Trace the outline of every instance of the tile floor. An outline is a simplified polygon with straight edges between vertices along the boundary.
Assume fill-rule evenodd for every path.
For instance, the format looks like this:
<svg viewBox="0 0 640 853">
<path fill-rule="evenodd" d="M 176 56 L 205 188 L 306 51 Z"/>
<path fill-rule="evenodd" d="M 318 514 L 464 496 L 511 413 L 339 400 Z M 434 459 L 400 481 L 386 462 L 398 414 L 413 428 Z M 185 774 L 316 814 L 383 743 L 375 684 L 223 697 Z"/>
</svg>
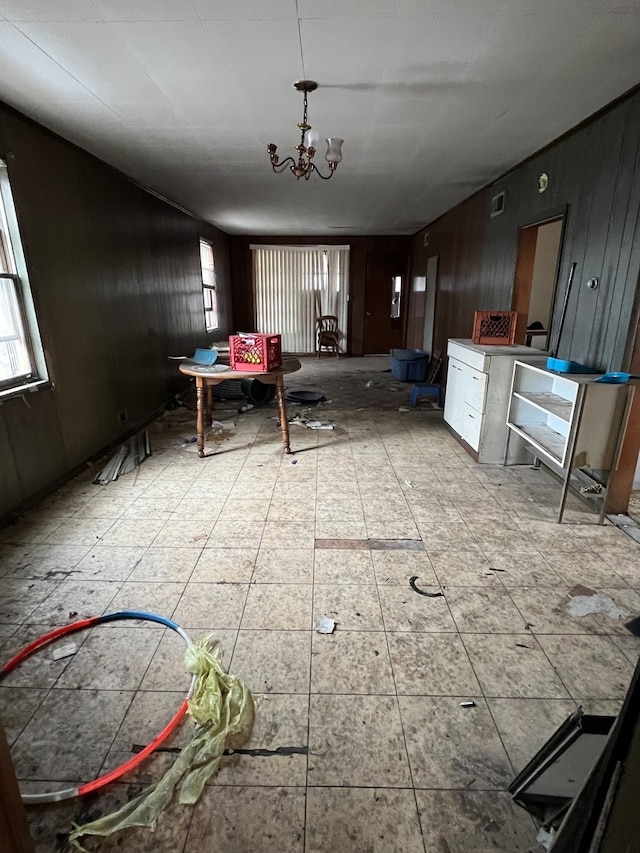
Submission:
<svg viewBox="0 0 640 853">
<path fill-rule="evenodd" d="M 329 399 L 311 414 L 336 423 L 333 431 L 291 427 L 294 456 L 281 455 L 274 404 L 239 414 L 237 401 L 219 401 L 215 415 L 226 427 L 206 444 L 215 455 L 199 460 L 193 449 L 193 413 L 178 408 L 150 426 L 153 455 L 136 471 L 105 487 L 91 484 L 97 468 L 69 483 L 0 534 L 0 660 L 5 661 L 34 637 L 75 619 L 120 609 L 150 610 L 174 618 L 195 638 L 211 632 L 220 640 L 231 672 L 245 679 L 259 700 L 251 746 L 267 750 L 295 746 L 291 755 L 229 756 L 195 807 L 170 806 L 154 831 L 136 829 L 110 839 L 86 839 L 87 850 L 259 853 L 466 853 L 539 851 L 530 815 L 513 805 L 504 787 L 578 703 L 594 713 L 617 713 L 640 651 L 640 641 L 607 616 L 571 617 L 566 596 L 576 583 L 605 592 L 632 617 L 640 613 L 640 546 L 614 527 L 603 527 L 573 498 L 561 527 L 553 521 L 560 487 L 544 470 L 477 466 L 444 429 L 441 414 L 426 401 L 406 412 L 410 387 L 392 380 L 385 357 L 365 359 L 306 359 L 288 387 L 321 390 Z M 30 791 L 59 789 L 90 779 L 127 759 L 170 719 L 187 687 L 178 635 L 150 623 L 118 622 L 75 635 L 79 648 L 74 656 L 53 661 L 51 648 L 27 661 L 0 685 L 0 710 L 22 787 Z M 140 769 L 96 796 L 28 809 L 37 851 L 64 851 L 70 826 L 102 815 L 160 777 L 175 755 L 157 752 Z M 322 614 L 337 620 L 335 635 L 319 635 L 312 628 Z M 191 724 L 187 721 L 169 744 L 175 748 L 189 741 Z M 408 585 L 413 576 L 420 590 L 445 593 L 434 599 L 416 594 Z"/>
</svg>

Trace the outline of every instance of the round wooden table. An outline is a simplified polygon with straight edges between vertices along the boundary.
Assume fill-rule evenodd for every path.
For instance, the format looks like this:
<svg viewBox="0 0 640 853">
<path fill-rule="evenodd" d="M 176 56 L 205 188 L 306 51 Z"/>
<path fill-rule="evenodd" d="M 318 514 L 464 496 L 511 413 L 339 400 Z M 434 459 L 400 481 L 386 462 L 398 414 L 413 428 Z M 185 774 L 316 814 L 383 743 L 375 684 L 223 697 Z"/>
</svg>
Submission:
<svg viewBox="0 0 640 853">
<path fill-rule="evenodd" d="M 264 372 L 238 371 L 217 363 L 213 365 L 200 365 L 188 360 L 179 365 L 180 372 L 194 378 L 196 382 L 196 427 L 198 456 L 205 457 L 204 446 L 205 441 L 204 430 L 204 423 L 211 420 L 212 402 L 212 387 L 228 380 L 258 379 L 261 383 L 274 385 L 279 409 L 281 434 L 285 453 L 291 454 L 288 422 L 284 394 L 284 375 L 296 372 L 302 368 L 297 358 L 285 358 L 280 367 Z"/>
</svg>

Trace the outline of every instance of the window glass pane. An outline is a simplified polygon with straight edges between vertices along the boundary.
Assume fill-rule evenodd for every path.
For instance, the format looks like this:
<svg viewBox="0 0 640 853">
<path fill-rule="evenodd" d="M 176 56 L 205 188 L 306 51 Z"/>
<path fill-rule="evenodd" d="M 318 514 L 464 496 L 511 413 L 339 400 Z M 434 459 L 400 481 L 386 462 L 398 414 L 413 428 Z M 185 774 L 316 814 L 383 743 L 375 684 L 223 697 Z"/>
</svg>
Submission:
<svg viewBox="0 0 640 853">
<path fill-rule="evenodd" d="M 402 276 L 398 275 L 392 276 L 392 288 L 391 311 L 391 318 L 396 319 L 400 317 L 401 305 Z"/>
<path fill-rule="evenodd" d="M 14 281 L 10 279 L 0 279 L 0 382 L 5 382 L 12 379 L 29 375 L 31 371 L 28 349 L 20 316 L 19 306 Z"/>
</svg>

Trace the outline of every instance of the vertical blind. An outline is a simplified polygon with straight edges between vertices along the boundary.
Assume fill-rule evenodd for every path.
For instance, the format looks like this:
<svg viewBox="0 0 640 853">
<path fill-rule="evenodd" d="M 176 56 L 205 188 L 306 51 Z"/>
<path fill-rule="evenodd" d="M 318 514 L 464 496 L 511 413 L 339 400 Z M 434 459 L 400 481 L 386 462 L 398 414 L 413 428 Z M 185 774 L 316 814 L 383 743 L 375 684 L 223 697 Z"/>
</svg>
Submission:
<svg viewBox="0 0 640 853">
<path fill-rule="evenodd" d="M 314 353 L 316 348 L 316 318 L 326 314 L 337 316 L 341 334 L 340 349 L 347 351 L 348 284 L 349 246 L 322 246 L 306 247 L 253 245 L 253 278 L 256 313 L 256 332 L 281 334 L 283 351 L 294 353 Z"/>
</svg>

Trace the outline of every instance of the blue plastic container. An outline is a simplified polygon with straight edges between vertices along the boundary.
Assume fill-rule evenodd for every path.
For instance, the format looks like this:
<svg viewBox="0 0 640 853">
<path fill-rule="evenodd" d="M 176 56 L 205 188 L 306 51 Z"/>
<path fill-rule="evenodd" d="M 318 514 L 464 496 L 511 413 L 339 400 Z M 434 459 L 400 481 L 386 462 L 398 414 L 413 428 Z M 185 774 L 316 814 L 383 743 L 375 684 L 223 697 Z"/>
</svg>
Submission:
<svg viewBox="0 0 640 853">
<path fill-rule="evenodd" d="M 427 367 L 429 359 L 429 354 L 419 349 L 391 349 L 391 371 L 394 378 L 399 381 L 408 382 L 421 382 L 425 380 Z"/>
<path fill-rule="evenodd" d="M 553 372 L 562 373 L 585 374 L 598 374 L 600 371 L 577 362 L 569 360 L 565 360 L 553 357 L 547 357 L 547 369 Z"/>
</svg>

